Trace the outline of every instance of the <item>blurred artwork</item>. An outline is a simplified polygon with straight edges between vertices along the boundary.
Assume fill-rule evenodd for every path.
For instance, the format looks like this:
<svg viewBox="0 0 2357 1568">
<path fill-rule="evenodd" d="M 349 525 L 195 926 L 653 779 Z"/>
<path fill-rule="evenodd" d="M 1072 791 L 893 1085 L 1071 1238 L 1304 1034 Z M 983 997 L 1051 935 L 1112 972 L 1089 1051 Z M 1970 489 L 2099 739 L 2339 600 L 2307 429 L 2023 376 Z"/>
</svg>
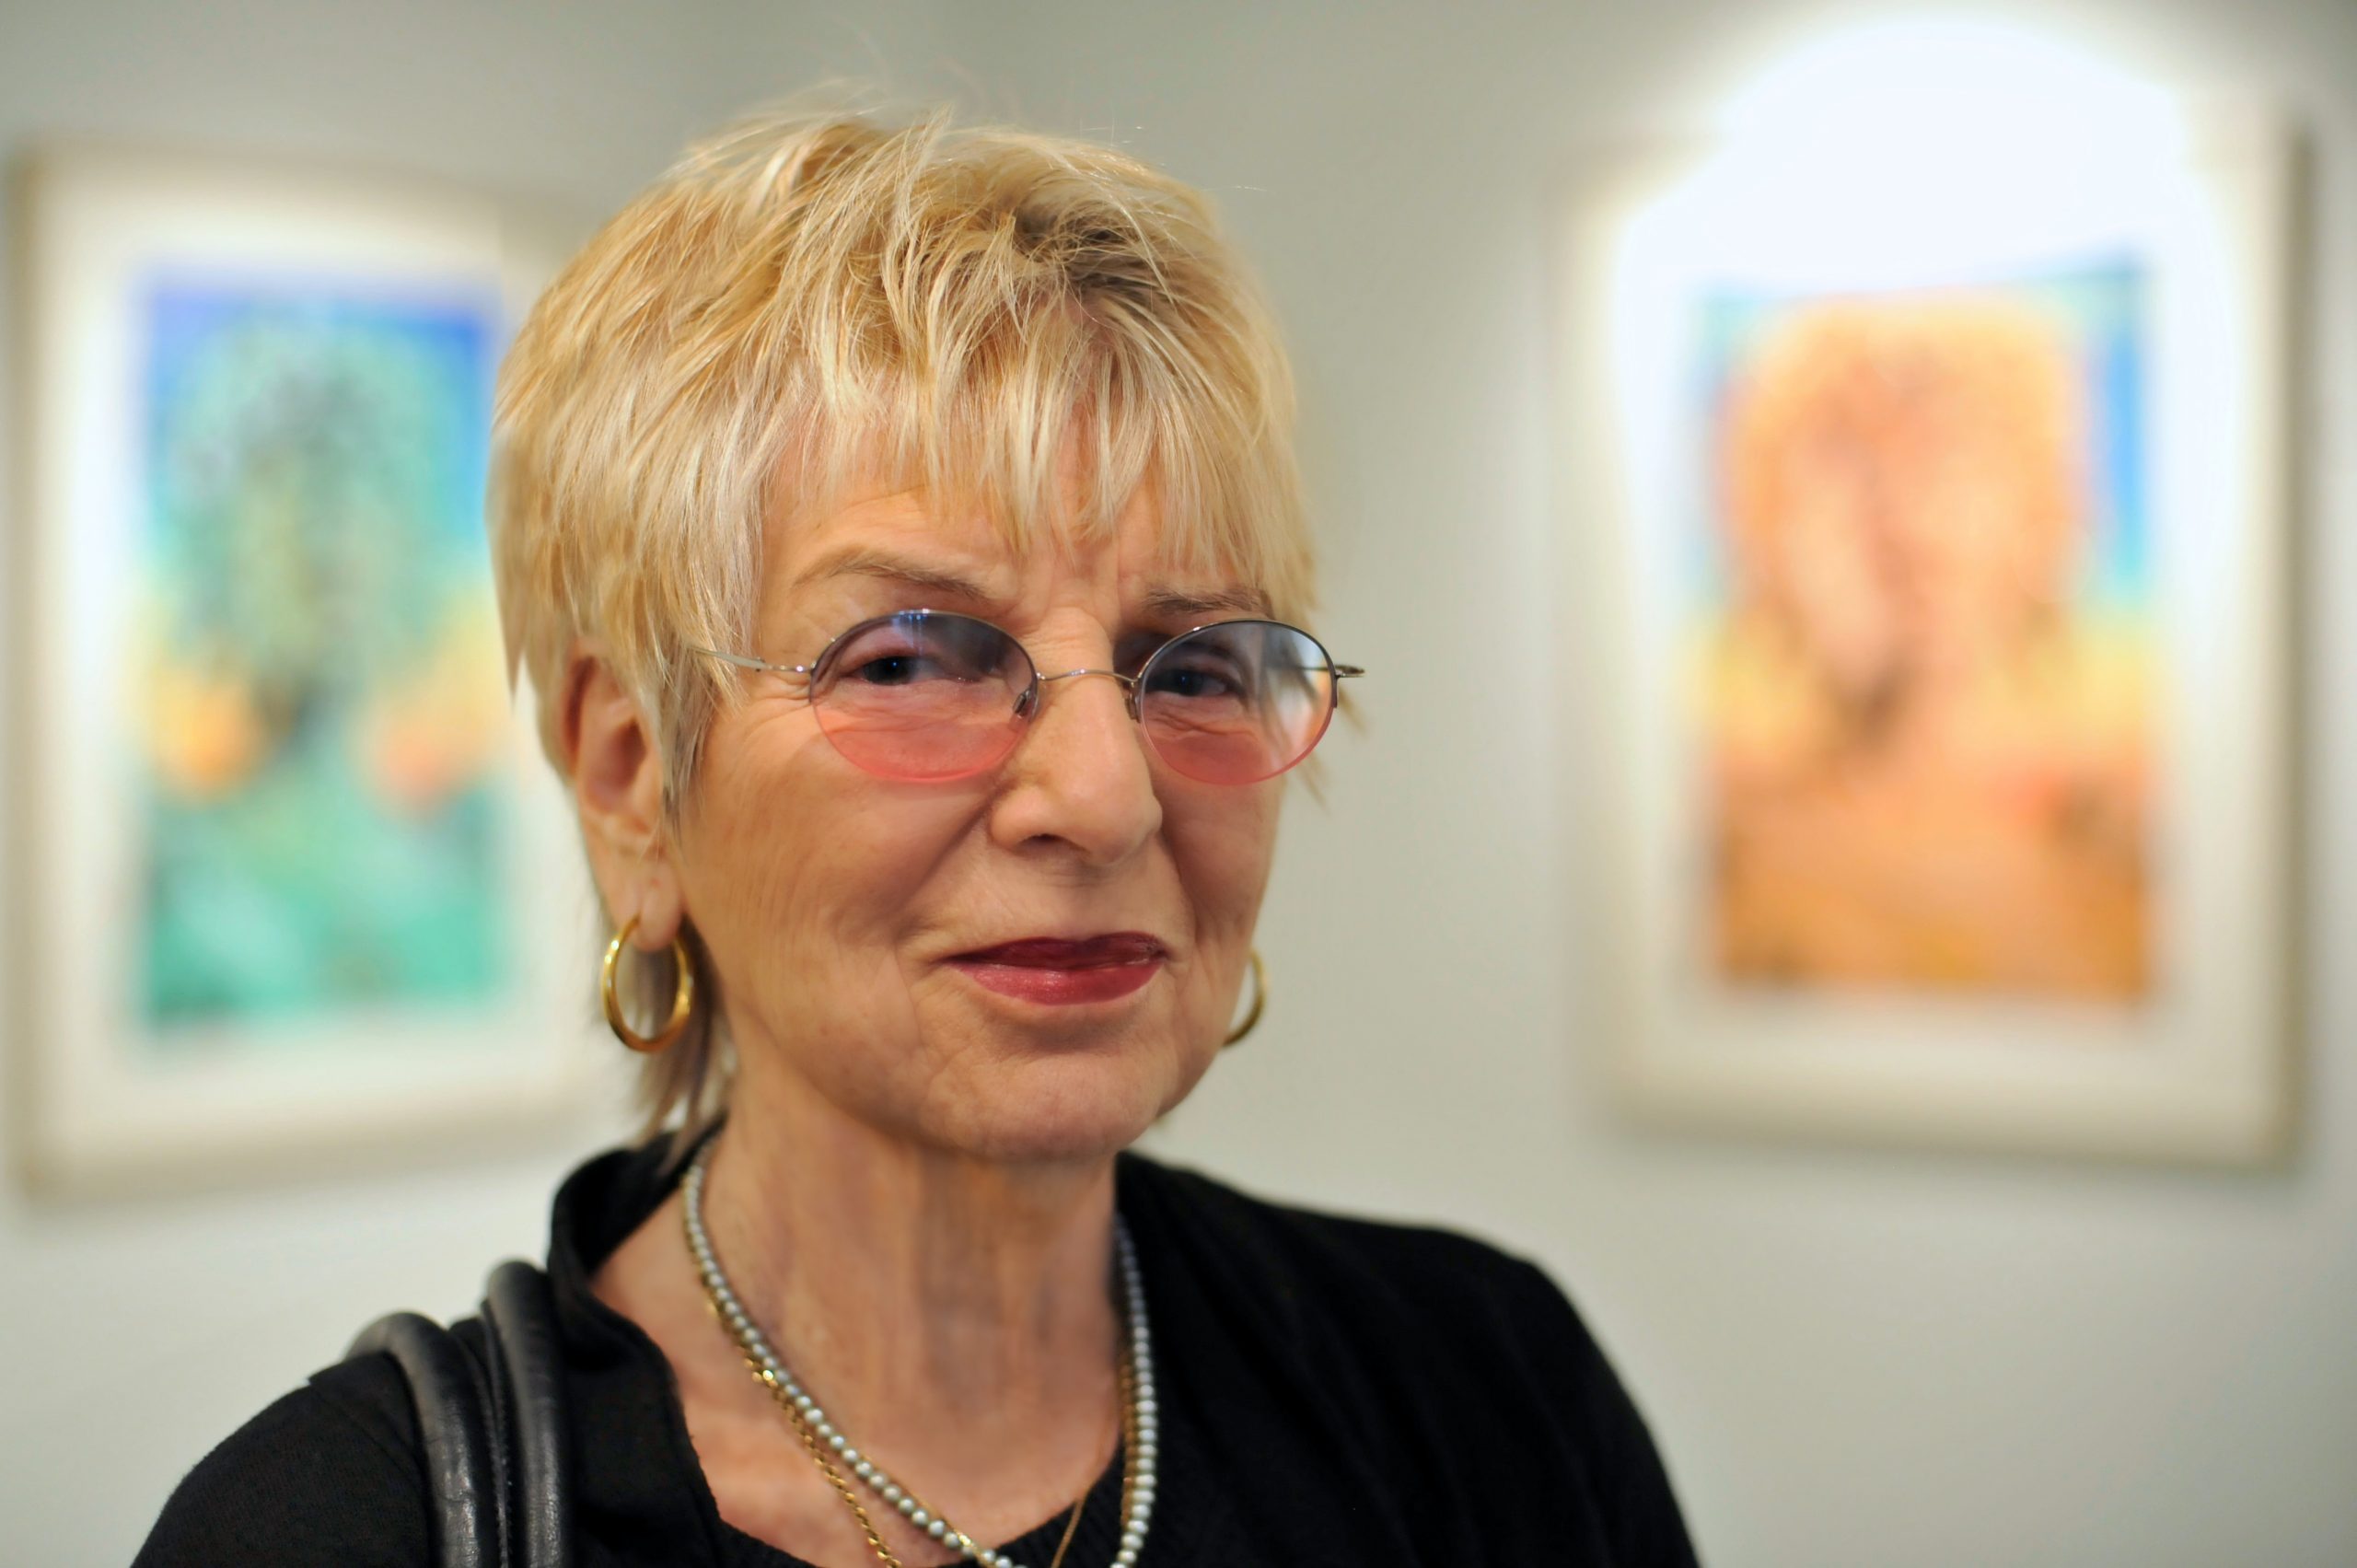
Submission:
<svg viewBox="0 0 2357 1568">
<path fill-rule="evenodd" d="M 2133 1005 L 2154 989 L 2153 790 L 2157 645 L 2144 498 L 2145 277 L 2128 264 L 2049 273 L 1970 289 L 1796 296 L 1722 293 L 1705 301 L 1701 332 L 1712 502 L 1693 600 L 1693 691 L 1707 839 L 1704 947 L 1720 981 L 1736 985 L 2053 997 Z"/>
<path fill-rule="evenodd" d="M 141 1000 L 158 1045 L 187 1039 L 170 1027 L 195 1020 L 318 1014 L 353 1005 L 477 1004 L 510 982 L 498 830 L 507 711 L 481 520 L 497 301 L 406 298 L 266 278 L 159 280 L 144 306 L 145 487 L 134 690 L 124 709 L 142 763 Z"/>
<path fill-rule="evenodd" d="M 2143 134 L 2090 119 L 2084 136 L 2036 137 L 1944 111 L 1887 137 L 1878 121 L 1833 138 L 1818 122 L 1593 148 L 1565 187 L 1556 347 L 1563 597 L 1571 609 L 1566 707 L 1582 733 L 1569 791 L 1596 1001 L 1575 1037 L 1605 1053 L 1621 1104 L 1646 1121 L 1891 1143 L 2245 1163 L 2280 1155 L 2295 1124 L 2286 956 L 2297 947 L 2290 890 L 2293 624 L 2285 504 L 2296 134 L 2267 105 L 2154 101 Z"/>
<path fill-rule="evenodd" d="M 552 272 L 572 226 L 511 201 L 424 180 L 128 146 L 44 146 L 22 169 L 17 276 L 28 510 L 8 613 L 25 738 L 7 806 L 21 854 L 7 889 L 24 981 L 3 997 L 17 1072 L 10 1148 L 36 1191 L 171 1190 L 498 1139 L 580 1116 L 606 1057 L 589 1045 L 596 916 L 564 801 L 534 752 L 529 691 L 508 691 L 483 525 L 493 381 L 510 325 Z"/>
</svg>

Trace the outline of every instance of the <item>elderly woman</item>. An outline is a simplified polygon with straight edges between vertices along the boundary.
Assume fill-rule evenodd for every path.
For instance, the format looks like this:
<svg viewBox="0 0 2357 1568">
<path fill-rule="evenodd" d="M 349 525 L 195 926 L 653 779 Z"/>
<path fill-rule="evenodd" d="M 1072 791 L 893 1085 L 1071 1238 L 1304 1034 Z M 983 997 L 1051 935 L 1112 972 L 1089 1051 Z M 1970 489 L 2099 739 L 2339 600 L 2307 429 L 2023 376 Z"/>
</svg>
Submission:
<svg viewBox="0 0 2357 1568">
<path fill-rule="evenodd" d="M 537 304 L 502 373 L 493 518 L 503 615 L 617 935 L 604 967 L 608 1019 L 644 1061 L 648 1138 L 581 1167 L 557 1195 L 548 1264 L 577 1561 L 591 1564 L 1267 1564 L 1689 1563 L 1692 1555 L 1646 1429 L 1575 1314 L 1537 1270 L 1465 1238 L 1294 1212 L 1124 1153 L 1259 1016 L 1254 933 L 1288 773 L 1312 752 L 1353 674 L 1297 624 L 1311 605 L 1311 556 L 1289 444 L 1289 377 L 1269 322 L 1197 195 L 1113 151 L 1035 136 L 806 117 L 760 122 L 699 149 L 603 229 Z M 203 1461 L 168 1504 L 141 1562 L 414 1566 L 443 1559 L 418 1414 L 390 1357 L 358 1353 L 273 1406 Z"/>
</svg>

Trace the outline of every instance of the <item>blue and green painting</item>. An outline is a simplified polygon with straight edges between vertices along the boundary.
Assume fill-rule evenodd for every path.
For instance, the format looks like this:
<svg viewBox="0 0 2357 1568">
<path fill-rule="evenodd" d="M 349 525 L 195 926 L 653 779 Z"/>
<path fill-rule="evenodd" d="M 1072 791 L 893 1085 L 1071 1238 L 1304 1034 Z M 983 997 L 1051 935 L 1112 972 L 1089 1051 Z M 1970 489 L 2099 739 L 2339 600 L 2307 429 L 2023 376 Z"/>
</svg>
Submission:
<svg viewBox="0 0 2357 1568">
<path fill-rule="evenodd" d="M 287 1019 L 339 1011 L 475 1007 L 510 984 L 503 769 L 507 719 L 481 510 L 498 311 L 488 299 L 389 296 L 311 282 L 165 277 L 147 292 L 140 360 L 145 468 L 125 714 L 140 761 L 139 987 L 150 1040 L 170 1042 L 175 1026 Z"/>
</svg>

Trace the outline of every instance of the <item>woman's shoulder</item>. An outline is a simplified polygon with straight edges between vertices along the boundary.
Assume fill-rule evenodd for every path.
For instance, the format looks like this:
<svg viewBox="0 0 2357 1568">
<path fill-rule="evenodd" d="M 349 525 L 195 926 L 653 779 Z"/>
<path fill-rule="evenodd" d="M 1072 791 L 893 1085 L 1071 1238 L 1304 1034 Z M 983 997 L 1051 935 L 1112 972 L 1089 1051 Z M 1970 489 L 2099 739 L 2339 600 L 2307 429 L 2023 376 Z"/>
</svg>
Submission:
<svg viewBox="0 0 2357 1568">
<path fill-rule="evenodd" d="M 1125 1156 L 1122 1205 L 1148 1215 L 1142 1249 L 1157 1245 L 1180 1254 L 1191 1291 L 1220 1300 L 1287 1353 L 1384 1385 L 1490 1393 L 1508 1404 L 1532 1403 L 1533 1418 L 1551 1424 L 1575 1423 L 1591 1427 L 1588 1437 L 1638 1424 L 1637 1413 L 1604 1353 L 1568 1295 L 1538 1266 L 1484 1240 L 1442 1226 L 1383 1221 L 1261 1199 L 1199 1173 Z"/>
<path fill-rule="evenodd" d="M 1376 1219 L 1261 1198 L 1197 1171 L 1132 1155 L 1122 1161 L 1124 1203 L 1152 1205 L 1189 1243 L 1216 1249 L 1234 1265 L 1283 1277 L 1292 1291 L 1342 1296 L 1361 1307 L 1382 1303 L 1399 1310 L 1456 1318 L 1471 1307 L 1551 1320 L 1577 1317 L 1564 1295 L 1537 1265 L 1489 1242 L 1445 1226 Z"/>
<path fill-rule="evenodd" d="M 267 1407 L 209 1452 L 176 1487 L 134 1562 L 134 1568 L 185 1568 L 235 1562 L 248 1568 L 409 1568 L 430 1560 L 431 1545 L 415 1422 L 406 1380 L 389 1355 L 378 1353 L 337 1362 Z"/>
<path fill-rule="evenodd" d="M 1313 1428 L 1318 1447 L 1352 1453 L 1426 1545 L 1424 1561 L 1502 1561 L 1531 1554 L 1548 1543 L 1521 1539 L 1519 1517 L 1492 1516 L 1470 1502 L 1503 1482 L 1557 1498 L 1551 1547 L 1568 1560 L 1690 1568 L 1693 1559 L 1667 1476 L 1643 1418 L 1578 1310 L 1542 1269 L 1495 1246 L 1447 1228 L 1371 1220 L 1263 1200 L 1200 1174 L 1125 1156 L 1120 1198 L 1142 1253 L 1165 1252 L 1143 1257 L 1151 1305 L 1158 1295 L 1193 1353 L 1237 1373 L 1217 1381 L 1223 1398 L 1240 1402 L 1262 1397 L 1253 1386 L 1275 1380 L 1272 1419 Z"/>
</svg>

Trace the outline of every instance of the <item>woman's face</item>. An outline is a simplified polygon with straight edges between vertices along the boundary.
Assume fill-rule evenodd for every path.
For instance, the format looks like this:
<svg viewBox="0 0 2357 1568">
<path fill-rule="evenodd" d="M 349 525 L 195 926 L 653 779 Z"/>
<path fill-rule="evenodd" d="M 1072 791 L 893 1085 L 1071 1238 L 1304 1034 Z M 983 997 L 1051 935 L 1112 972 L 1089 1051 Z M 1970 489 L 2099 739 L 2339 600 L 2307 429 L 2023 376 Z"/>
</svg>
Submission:
<svg viewBox="0 0 2357 1568">
<path fill-rule="evenodd" d="M 1094 1157 L 1128 1144 L 1188 1093 L 1216 1054 L 1237 997 L 1271 856 L 1283 781 L 1221 786 L 1178 775 L 1148 752 L 1117 681 L 1089 678 L 1051 682 L 1014 752 L 998 768 L 951 782 L 902 783 L 865 772 L 830 742 L 795 678 L 750 674 L 746 701 L 717 717 L 685 807 L 676 855 L 685 912 L 708 950 L 738 1049 L 740 1106 L 813 1093 L 866 1126 L 922 1147 L 1007 1161 Z M 1268 612 L 1253 584 L 1175 571 L 1161 552 L 1155 505 L 1142 495 L 1097 542 L 1039 543 L 1017 559 L 981 518 L 934 510 L 921 492 L 867 494 L 825 517 L 775 528 L 766 551 L 752 654 L 777 664 L 806 664 L 854 622 L 907 609 L 955 611 L 992 621 L 1019 639 L 1040 672 L 1136 668 L 1141 648 L 1205 621 Z M 1130 938 L 1081 950 L 1051 947 L 997 957 L 1126 959 L 1136 967 L 1077 982 L 974 957 L 1020 942 L 1073 943 L 1110 936 Z"/>
</svg>

